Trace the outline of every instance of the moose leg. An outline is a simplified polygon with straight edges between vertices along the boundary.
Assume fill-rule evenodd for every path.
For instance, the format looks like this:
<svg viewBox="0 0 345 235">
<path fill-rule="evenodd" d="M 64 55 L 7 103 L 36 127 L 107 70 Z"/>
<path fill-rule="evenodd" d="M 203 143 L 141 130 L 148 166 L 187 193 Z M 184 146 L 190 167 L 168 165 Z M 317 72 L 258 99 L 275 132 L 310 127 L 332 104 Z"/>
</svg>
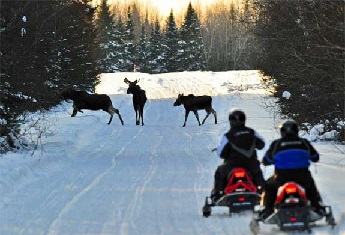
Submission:
<svg viewBox="0 0 345 235">
<path fill-rule="evenodd" d="M 72 117 L 76 116 L 76 115 L 78 111 L 83 112 L 79 109 L 78 108 L 78 107 L 74 101 L 73 106 L 73 112 L 71 116 Z"/>
<path fill-rule="evenodd" d="M 115 109 L 115 112 L 118 116 L 120 120 L 122 125 L 124 125 L 124 122 L 120 113 L 118 109 Z"/>
<path fill-rule="evenodd" d="M 114 114 L 115 113 L 117 114 L 120 120 L 122 125 L 124 125 L 124 122 L 120 114 L 118 109 L 117 109 L 112 106 L 111 106 L 107 109 L 109 110 L 104 110 L 107 112 L 111 115 L 111 119 L 110 119 L 108 124 L 110 124 L 111 121 Z"/>
<path fill-rule="evenodd" d="M 207 119 L 210 114 L 208 111 L 205 117 L 202 122 L 202 124 L 204 124 L 206 119 Z"/>
<path fill-rule="evenodd" d="M 183 127 L 185 127 L 186 126 L 186 122 L 190 111 L 187 111 L 186 109 L 185 114 L 185 119 Z"/>
<path fill-rule="evenodd" d="M 135 114 L 136 112 L 136 125 L 139 125 L 140 123 L 140 119 L 139 121 L 140 116 L 139 111 L 136 107 Z"/>
<path fill-rule="evenodd" d="M 110 115 L 111 115 L 109 120 L 108 125 L 110 124 L 113 118 L 113 114 L 110 113 Z"/>
<path fill-rule="evenodd" d="M 115 109 L 111 106 L 109 106 L 107 110 L 103 109 L 103 111 L 105 111 L 110 114 L 110 118 L 108 124 L 108 126 L 111 122 L 113 118 L 114 112 L 115 114 Z"/>
<path fill-rule="evenodd" d="M 203 125 L 205 121 L 211 113 L 214 115 L 215 120 L 215 124 L 217 124 L 217 116 L 216 111 L 212 108 L 208 108 L 204 110 L 208 113 L 207 114 L 202 122 Z"/>
<path fill-rule="evenodd" d="M 141 117 L 141 121 L 142 127 L 144 125 L 143 116 L 143 107 L 140 107 L 139 120 Z"/>
<path fill-rule="evenodd" d="M 214 116 L 215 120 L 215 124 L 217 124 L 217 114 L 215 110 L 213 108 L 212 111 L 211 111 Z"/>
<path fill-rule="evenodd" d="M 197 111 L 193 111 L 199 124 L 200 127 L 201 124 L 199 118 L 198 112 Z"/>
<path fill-rule="evenodd" d="M 73 112 L 71 116 L 72 117 L 76 116 L 76 115 L 78 111 L 78 109 L 74 108 L 73 107 Z"/>
<path fill-rule="evenodd" d="M 203 119 L 202 123 L 203 125 L 206 119 L 207 119 L 211 112 L 211 108 L 210 107 L 206 107 L 208 108 L 205 108 L 206 114 L 205 118 Z"/>
</svg>

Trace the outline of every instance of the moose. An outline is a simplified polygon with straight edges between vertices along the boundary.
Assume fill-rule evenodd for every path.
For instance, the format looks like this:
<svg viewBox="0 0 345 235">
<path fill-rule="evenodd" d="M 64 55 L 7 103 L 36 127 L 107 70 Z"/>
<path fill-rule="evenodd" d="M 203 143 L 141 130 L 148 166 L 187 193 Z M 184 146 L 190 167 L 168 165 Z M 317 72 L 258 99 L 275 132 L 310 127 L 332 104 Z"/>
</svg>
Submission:
<svg viewBox="0 0 345 235">
<path fill-rule="evenodd" d="M 73 89 L 68 89 L 64 91 L 61 94 L 64 100 L 68 99 L 73 101 L 73 112 L 71 116 L 72 117 L 76 116 L 76 115 L 78 111 L 83 113 L 82 109 L 95 110 L 100 110 L 100 109 L 110 114 L 110 119 L 108 123 L 108 125 L 110 124 L 113 118 L 115 112 L 118 116 L 120 120 L 122 125 L 124 125 L 124 122 L 120 114 L 119 110 L 113 107 L 112 102 L 109 96 L 105 94 L 89 94 L 89 93 L 85 91 L 81 91 Z"/>
<path fill-rule="evenodd" d="M 185 109 L 185 120 L 183 126 L 184 127 L 186 126 L 186 122 L 190 111 L 193 111 L 199 124 L 199 126 L 203 124 L 210 114 L 211 112 L 214 116 L 215 120 L 215 124 L 217 124 L 217 116 L 216 112 L 212 107 L 212 98 L 213 97 L 204 95 L 205 96 L 196 96 L 192 94 L 187 95 L 189 96 L 184 96 L 183 94 L 179 94 L 177 99 L 176 100 L 173 105 L 175 106 L 179 106 L 183 104 L 183 105 Z M 202 110 L 204 109 L 207 113 L 201 124 L 199 120 L 199 116 L 197 110 Z"/>
<path fill-rule="evenodd" d="M 133 107 L 135 111 L 136 115 L 136 125 L 139 125 L 141 119 L 141 125 L 144 125 L 143 115 L 143 111 L 145 104 L 147 100 L 146 91 L 141 89 L 139 85 L 136 84 L 141 80 L 139 79 L 138 81 L 138 79 L 133 82 L 129 81 L 126 77 L 124 80 L 124 81 L 127 85 L 128 84 L 127 94 L 133 94 Z"/>
</svg>

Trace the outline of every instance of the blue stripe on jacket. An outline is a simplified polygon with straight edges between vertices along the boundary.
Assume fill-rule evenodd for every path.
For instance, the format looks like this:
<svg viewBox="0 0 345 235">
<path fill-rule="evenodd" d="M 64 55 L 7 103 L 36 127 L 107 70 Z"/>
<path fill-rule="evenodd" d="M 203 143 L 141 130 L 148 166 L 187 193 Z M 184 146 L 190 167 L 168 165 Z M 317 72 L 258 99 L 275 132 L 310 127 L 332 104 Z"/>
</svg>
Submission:
<svg viewBox="0 0 345 235">
<path fill-rule="evenodd" d="M 307 150 L 297 149 L 288 149 L 290 150 L 279 151 L 274 157 L 274 164 L 276 169 L 289 169 L 304 168 L 308 168 L 310 165 L 310 156 L 308 151 Z"/>
</svg>

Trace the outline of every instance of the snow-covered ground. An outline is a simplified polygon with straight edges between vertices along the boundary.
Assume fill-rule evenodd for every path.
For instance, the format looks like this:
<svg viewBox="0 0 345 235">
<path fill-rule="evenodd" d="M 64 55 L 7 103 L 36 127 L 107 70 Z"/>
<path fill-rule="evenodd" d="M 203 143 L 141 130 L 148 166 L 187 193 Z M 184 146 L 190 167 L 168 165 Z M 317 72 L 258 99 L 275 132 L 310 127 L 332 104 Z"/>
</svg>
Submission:
<svg viewBox="0 0 345 235">
<path fill-rule="evenodd" d="M 272 99 L 265 93 L 264 86 L 260 82 L 261 75 L 256 71 L 238 71 L 236 72 L 190 72 L 153 75 L 134 73 L 103 74 L 101 83 L 97 88 L 97 92 L 109 94 L 115 107 L 119 109 L 125 122 L 123 127 L 115 115 L 112 124 L 108 125 L 109 115 L 101 111 L 85 111 L 73 118 L 69 117 L 72 111 L 71 103 L 66 102 L 50 111 L 40 122 L 40 128 L 47 130 L 38 143 L 39 148 L 33 152 L 8 153 L 0 157 L 0 235 L 75 235 L 79 234 L 88 235 L 222 235 L 250 234 L 249 224 L 251 216 L 250 212 L 229 217 L 227 208 L 214 208 L 210 218 L 204 218 L 201 211 L 205 197 L 210 194 L 215 169 L 222 161 L 210 150 L 218 145 L 222 134 L 228 130 L 229 126 L 227 119 L 229 108 L 241 107 L 247 114 L 247 125 L 256 129 L 266 139 L 266 149 L 273 139 L 278 137 L 279 111 Z M 312 165 L 311 169 L 326 204 L 332 205 L 337 225 L 334 231 L 321 220 L 312 229 L 312 234 L 345 234 L 345 192 L 343 180 L 345 176 L 345 146 L 323 143 L 313 143 L 321 155 L 320 163 Z M 214 108 L 218 114 L 219 123 L 215 125 L 211 114 L 204 125 L 198 126 L 193 112 L 189 115 L 187 126 L 183 128 L 184 114 L 184 107 L 174 107 L 173 103 L 179 93 L 212 96 Z M 126 77 L 130 80 L 140 79 L 139 84 L 147 93 L 149 99 L 144 110 L 145 126 L 135 126 L 135 115 L 132 105 L 132 96 L 126 94 L 126 84 L 122 81 Z M 286 234 L 279 231 L 276 226 L 261 225 L 261 234 Z M 273 167 L 262 167 L 266 179 L 272 173 Z M 199 114 L 203 119 L 205 112 L 200 110 Z M 264 150 L 258 152 L 261 159 Z"/>
</svg>

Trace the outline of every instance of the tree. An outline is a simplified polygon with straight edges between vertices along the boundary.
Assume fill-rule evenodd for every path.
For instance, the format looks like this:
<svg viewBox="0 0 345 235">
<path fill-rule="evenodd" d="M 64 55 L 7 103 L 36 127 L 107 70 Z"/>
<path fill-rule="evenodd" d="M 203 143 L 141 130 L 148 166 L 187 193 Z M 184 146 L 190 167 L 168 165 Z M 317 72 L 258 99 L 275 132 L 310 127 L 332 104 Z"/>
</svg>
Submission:
<svg viewBox="0 0 345 235">
<path fill-rule="evenodd" d="M 178 45 L 179 37 L 178 31 L 172 9 L 166 23 L 167 25 L 165 34 L 165 38 L 166 52 L 165 51 L 166 57 L 166 64 L 167 72 L 174 72 L 178 71 L 178 57 L 181 57 Z"/>
<path fill-rule="evenodd" d="M 252 0 L 245 0 L 242 2 L 235 3 L 232 1 L 216 1 L 206 8 L 206 16 L 202 27 L 202 31 L 205 50 L 205 56 L 207 64 L 207 69 L 215 71 L 237 70 L 248 69 L 256 69 L 257 53 L 256 49 L 260 51 L 260 46 L 255 39 L 254 34 L 255 21 L 251 3 Z"/>
<path fill-rule="evenodd" d="M 56 33 L 58 41 L 57 53 L 58 57 L 57 56 L 58 65 L 61 70 L 59 73 L 60 78 L 56 79 L 50 83 L 62 89 L 66 86 L 73 86 L 79 89 L 85 89 L 93 91 L 95 86 L 98 82 L 97 77 L 98 72 L 93 57 L 96 36 L 93 25 L 94 9 L 89 6 L 88 1 L 81 2 L 77 1 L 73 1 L 67 6 L 66 11 L 62 11 L 58 16 L 59 27 Z"/>
<path fill-rule="evenodd" d="M 116 69 L 116 71 L 127 71 L 127 67 L 126 54 L 125 52 L 126 48 L 126 40 L 125 42 L 126 34 L 125 26 L 124 24 L 121 17 L 120 16 L 115 27 L 115 32 L 114 30 L 115 38 L 115 42 L 116 40 L 114 51 L 115 55 L 114 56 L 114 66 Z"/>
<path fill-rule="evenodd" d="M 125 43 L 124 59 L 125 63 L 122 67 L 124 68 L 123 71 L 133 71 L 134 60 L 135 61 L 136 61 L 135 54 L 135 49 L 134 42 L 135 38 L 134 31 L 134 26 L 130 7 L 128 7 L 127 16 L 126 28 L 124 37 Z"/>
<path fill-rule="evenodd" d="M 102 73 L 103 72 L 113 72 L 119 69 L 115 66 L 116 60 L 116 55 L 118 47 L 116 39 L 114 27 L 113 17 L 110 12 L 109 7 L 107 4 L 107 0 L 103 0 L 98 8 L 97 17 L 95 21 L 96 31 L 96 37 L 95 42 L 97 46 L 95 53 L 95 59 L 97 63 L 97 70 Z"/>
<path fill-rule="evenodd" d="M 149 73 L 150 71 L 149 65 L 150 51 L 150 44 L 148 35 L 147 31 L 147 27 L 149 27 L 148 20 L 147 16 L 146 19 L 144 23 L 142 25 L 141 35 L 139 40 L 139 44 L 136 47 L 136 56 L 137 60 L 136 64 L 139 72 Z"/>
<path fill-rule="evenodd" d="M 164 44 L 161 43 L 163 38 L 160 28 L 160 24 L 159 24 L 158 20 L 156 20 L 154 29 L 151 33 L 150 42 L 150 47 L 149 64 L 150 72 L 153 73 L 157 73 L 166 72 L 165 59 L 164 48 Z"/>
<path fill-rule="evenodd" d="M 94 40 L 92 30 L 93 11 L 87 1 L 70 1 L 61 2 L 51 1 L 38 2 L 34 1 L 6 1 L 1 4 L 0 35 L 1 43 L 0 52 L 2 59 L 1 69 L 0 98 L 0 115 L 6 119 L 6 129 L 1 128 L 1 135 L 16 136 L 20 130 L 18 124 L 24 121 L 27 111 L 45 110 L 62 101 L 59 93 L 63 87 L 69 84 L 77 84 L 81 87 L 93 87 L 97 82 L 96 73 L 92 59 L 91 50 Z"/>
<path fill-rule="evenodd" d="M 259 15 L 256 35 L 261 39 L 264 52 L 262 59 L 261 67 L 266 74 L 273 76 L 277 83 L 277 90 L 275 94 L 279 98 L 284 91 L 288 91 L 293 95 L 288 100 L 280 99 L 281 108 L 284 114 L 295 119 L 301 123 L 308 122 L 312 124 L 327 123 L 330 129 L 336 129 L 338 120 L 344 120 L 344 89 L 345 85 L 344 76 L 344 23 L 343 19 L 344 13 L 344 1 L 325 1 L 321 0 L 305 1 L 286 1 L 267 0 L 255 2 Z"/>
<path fill-rule="evenodd" d="M 189 3 L 185 17 L 180 31 L 181 39 L 179 43 L 181 48 L 182 54 L 180 58 L 181 60 L 179 65 L 180 69 L 189 71 L 200 70 L 205 70 L 205 64 L 203 40 L 202 38 L 200 22 L 196 13 L 191 4 Z"/>
</svg>

